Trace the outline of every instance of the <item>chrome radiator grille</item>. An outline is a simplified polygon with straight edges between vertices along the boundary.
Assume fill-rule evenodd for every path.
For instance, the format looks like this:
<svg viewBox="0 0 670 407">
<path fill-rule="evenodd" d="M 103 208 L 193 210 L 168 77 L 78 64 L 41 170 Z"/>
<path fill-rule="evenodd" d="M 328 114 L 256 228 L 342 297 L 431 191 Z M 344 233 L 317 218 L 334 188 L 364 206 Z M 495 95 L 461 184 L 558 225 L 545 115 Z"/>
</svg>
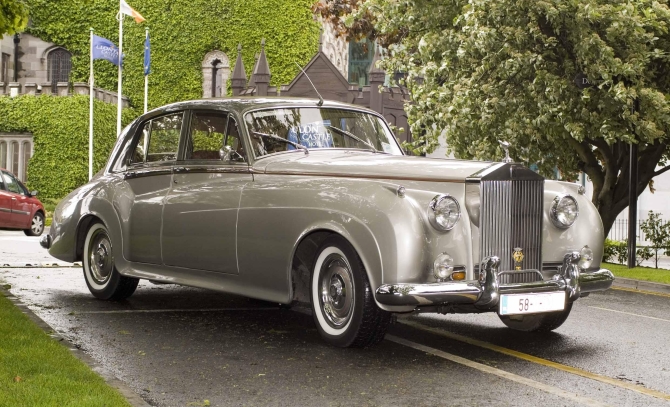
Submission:
<svg viewBox="0 0 670 407">
<path fill-rule="evenodd" d="M 543 195 L 544 179 L 483 180 L 481 182 L 480 233 L 480 259 L 490 256 L 499 256 L 501 260 L 500 271 L 515 270 L 515 265 L 512 255 L 515 248 L 522 248 L 524 258 L 520 268 L 541 270 L 541 256 L 543 205 Z"/>
<path fill-rule="evenodd" d="M 524 283 L 542 281 L 543 279 L 542 275 L 538 271 L 526 270 L 515 272 L 503 272 L 499 274 L 499 283 L 503 285 L 509 284 Z"/>
</svg>

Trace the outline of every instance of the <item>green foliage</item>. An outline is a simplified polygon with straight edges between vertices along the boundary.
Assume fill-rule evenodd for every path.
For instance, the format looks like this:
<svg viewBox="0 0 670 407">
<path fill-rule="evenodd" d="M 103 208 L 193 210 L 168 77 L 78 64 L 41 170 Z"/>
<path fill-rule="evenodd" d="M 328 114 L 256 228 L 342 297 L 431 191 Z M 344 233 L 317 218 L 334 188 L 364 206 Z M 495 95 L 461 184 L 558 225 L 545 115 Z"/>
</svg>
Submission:
<svg viewBox="0 0 670 407">
<path fill-rule="evenodd" d="M 18 31 L 21 31 L 26 25 L 28 21 L 28 10 L 24 2 L 19 0 L 0 0 L 0 37 L 5 34 L 13 34 Z"/>
<path fill-rule="evenodd" d="M 262 39 L 266 38 L 265 50 L 272 72 L 271 84 L 287 84 L 297 73 L 295 62 L 305 64 L 317 50 L 319 29 L 310 9 L 313 0 L 222 0 L 218 1 L 198 0 L 143 0 L 129 3 L 147 19 L 145 23 L 137 24 L 130 18 L 125 18 L 123 43 L 124 61 L 123 93 L 128 96 L 132 106 L 143 106 L 143 60 L 145 27 L 150 26 L 152 69 L 149 79 L 149 108 L 156 107 L 172 102 L 202 97 L 202 61 L 207 53 L 214 50 L 225 52 L 230 59 L 231 73 L 237 54 L 237 44 L 242 43 L 244 63 L 249 77 Z M 118 43 L 118 23 L 115 18 L 119 5 L 118 0 L 72 0 L 61 2 L 46 0 L 26 0 L 30 6 L 32 23 L 29 32 L 45 40 L 63 46 L 73 53 L 72 81 L 87 81 L 89 74 L 89 27 L 93 27 L 96 34 Z M 115 66 L 106 61 L 94 61 L 96 85 L 111 90 L 117 89 L 117 71 Z"/>
<path fill-rule="evenodd" d="M 617 262 L 622 264 L 626 262 L 627 256 L 627 242 L 623 241 L 617 241 L 609 239 L 605 239 L 603 259 L 604 262 L 611 262 L 616 260 Z"/>
<path fill-rule="evenodd" d="M 35 154 L 29 162 L 27 183 L 30 189 L 39 190 L 39 199 L 61 198 L 79 186 L 88 181 L 88 124 L 89 96 L 62 97 L 45 95 L 41 96 L 0 97 L 0 132 L 28 132 L 33 134 Z M 116 105 L 94 100 L 94 173 L 100 170 L 105 164 L 116 140 Z M 122 121 L 124 125 L 130 122 L 135 115 L 132 111 L 124 110 Z"/>
<path fill-rule="evenodd" d="M 670 270 L 662 269 L 656 269 L 645 267 L 636 267 L 632 269 L 627 268 L 625 265 L 607 264 L 604 267 L 611 270 L 616 277 L 628 278 L 633 279 L 649 281 L 666 284 L 670 284 Z"/>
<path fill-rule="evenodd" d="M 579 171 L 585 171 L 594 185 L 593 203 L 598 207 L 607 232 L 620 211 L 628 205 L 627 182 L 628 142 L 639 143 L 640 194 L 668 159 L 670 138 L 670 77 L 666 74 L 670 55 L 670 11 L 666 1 L 634 0 L 627 1 L 595 0 L 365 0 L 348 20 L 368 19 L 371 12 L 378 35 L 406 32 L 400 42 L 390 46 L 383 67 L 388 71 L 405 71 L 413 102 L 407 106 L 412 133 L 416 138 L 409 146 L 418 152 L 432 152 L 439 144 L 438 137 L 444 136 L 450 150 L 459 158 L 500 159 L 504 156 L 497 140 L 511 141 L 511 158 L 527 164 L 537 164 L 541 173 L 551 175 L 556 166 L 569 180 Z M 584 73 L 594 87 L 581 90 L 574 83 L 577 73 Z M 635 100 L 639 101 L 639 109 L 634 109 Z"/>
<path fill-rule="evenodd" d="M 612 262 L 616 260 L 619 264 L 626 264 L 628 257 L 628 241 L 617 241 L 609 239 L 605 239 L 603 259 L 604 262 Z M 648 260 L 653 257 L 653 252 L 651 248 L 647 246 L 636 247 L 636 265 L 639 266 L 644 261 Z"/>
<path fill-rule="evenodd" d="M 118 391 L 105 383 L 103 378 L 74 356 L 72 352 L 60 342 L 52 338 L 36 325 L 0 291 L 0 350 L 0 395 L 0 406 L 65 406 L 74 407 L 97 406 L 108 406 L 129 407 L 130 405 Z M 12 287 L 5 284 L 4 288 L 8 289 Z"/>
<path fill-rule="evenodd" d="M 670 249 L 670 223 L 662 220 L 659 213 L 654 213 L 653 211 L 649 211 L 648 217 L 640 226 L 641 230 L 645 233 L 646 239 L 651 242 L 654 253 L 655 263 L 655 267 L 658 268 L 658 259 L 659 251 L 665 251 L 667 254 Z"/>
</svg>

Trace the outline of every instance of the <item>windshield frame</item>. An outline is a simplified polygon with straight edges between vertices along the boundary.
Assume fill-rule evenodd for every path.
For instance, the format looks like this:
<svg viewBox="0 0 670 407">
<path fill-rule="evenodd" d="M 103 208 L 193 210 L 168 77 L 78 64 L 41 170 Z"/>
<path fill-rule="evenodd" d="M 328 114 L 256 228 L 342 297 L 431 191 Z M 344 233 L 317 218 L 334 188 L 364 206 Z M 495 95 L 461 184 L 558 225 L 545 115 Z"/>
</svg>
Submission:
<svg viewBox="0 0 670 407">
<path fill-rule="evenodd" d="M 392 141 L 404 157 L 405 153 L 396 136 L 383 116 L 377 112 L 362 108 L 357 108 L 350 106 L 342 106 L 338 105 L 332 106 L 313 106 L 300 104 L 296 105 L 290 104 L 278 104 L 275 106 L 266 106 L 259 108 L 252 108 L 241 112 L 241 120 L 244 124 L 244 132 L 246 133 L 247 141 L 251 146 L 251 134 L 253 130 L 250 129 L 246 119 L 247 115 L 257 112 L 284 109 L 317 109 L 322 110 L 326 109 L 352 111 L 358 113 L 370 114 L 380 119 L 382 124 L 391 136 Z M 374 154 L 390 154 L 382 151 L 378 151 L 374 152 L 369 149 L 357 148 L 330 147 L 328 148 L 311 148 L 308 150 L 310 154 L 316 151 L 331 151 L 336 150 L 343 151 L 351 151 L 368 152 Z M 304 150 L 299 149 L 293 150 L 280 151 L 259 156 L 257 155 L 255 150 L 251 148 L 251 154 L 253 157 L 253 162 L 281 154 L 292 154 L 296 152 L 304 154 Z"/>
</svg>

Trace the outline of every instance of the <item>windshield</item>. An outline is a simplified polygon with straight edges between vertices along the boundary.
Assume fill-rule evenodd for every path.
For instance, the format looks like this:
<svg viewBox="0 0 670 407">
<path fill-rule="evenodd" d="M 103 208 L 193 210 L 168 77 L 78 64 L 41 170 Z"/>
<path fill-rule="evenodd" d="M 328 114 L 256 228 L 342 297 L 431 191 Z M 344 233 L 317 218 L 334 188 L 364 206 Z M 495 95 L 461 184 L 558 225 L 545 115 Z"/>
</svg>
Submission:
<svg viewBox="0 0 670 407">
<path fill-rule="evenodd" d="M 254 152 L 257 157 L 278 152 L 295 150 L 303 146 L 309 149 L 334 148 L 360 149 L 396 155 L 402 155 L 402 151 L 385 123 L 378 116 L 363 112 L 343 109 L 325 108 L 286 108 L 257 111 L 246 114 L 245 118 Z"/>
</svg>

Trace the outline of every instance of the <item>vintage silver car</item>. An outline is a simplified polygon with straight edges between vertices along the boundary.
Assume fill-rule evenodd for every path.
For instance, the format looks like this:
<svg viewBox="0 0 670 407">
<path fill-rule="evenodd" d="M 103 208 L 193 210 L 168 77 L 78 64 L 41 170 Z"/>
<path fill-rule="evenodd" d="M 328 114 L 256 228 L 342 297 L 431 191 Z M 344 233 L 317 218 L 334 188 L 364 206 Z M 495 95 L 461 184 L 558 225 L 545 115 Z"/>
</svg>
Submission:
<svg viewBox="0 0 670 407">
<path fill-rule="evenodd" d="M 383 117 L 372 111 L 348 104 L 307 99 L 271 98 L 241 98 L 182 102 L 156 109 L 136 119 L 123 131 L 106 166 L 92 181 L 69 194 L 56 208 L 51 229 L 41 242 L 56 259 L 82 262 L 85 280 L 94 297 L 116 301 L 131 296 L 140 279 L 207 288 L 282 304 L 310 303 L 320 336 L 333 345 L 366 347 L 382 340 L 393 313 L 429 312 L 462 313 L 496 312 L 510 328 L 527 331 L 556 329 L 566 320 L 576 299 L 612 286 L 613 274 L 600 266 L 604 241 L 602 221 L 580 185 L 547 180 L 520 164 L 425 158 L 405 155 Z"/>
</svg>

